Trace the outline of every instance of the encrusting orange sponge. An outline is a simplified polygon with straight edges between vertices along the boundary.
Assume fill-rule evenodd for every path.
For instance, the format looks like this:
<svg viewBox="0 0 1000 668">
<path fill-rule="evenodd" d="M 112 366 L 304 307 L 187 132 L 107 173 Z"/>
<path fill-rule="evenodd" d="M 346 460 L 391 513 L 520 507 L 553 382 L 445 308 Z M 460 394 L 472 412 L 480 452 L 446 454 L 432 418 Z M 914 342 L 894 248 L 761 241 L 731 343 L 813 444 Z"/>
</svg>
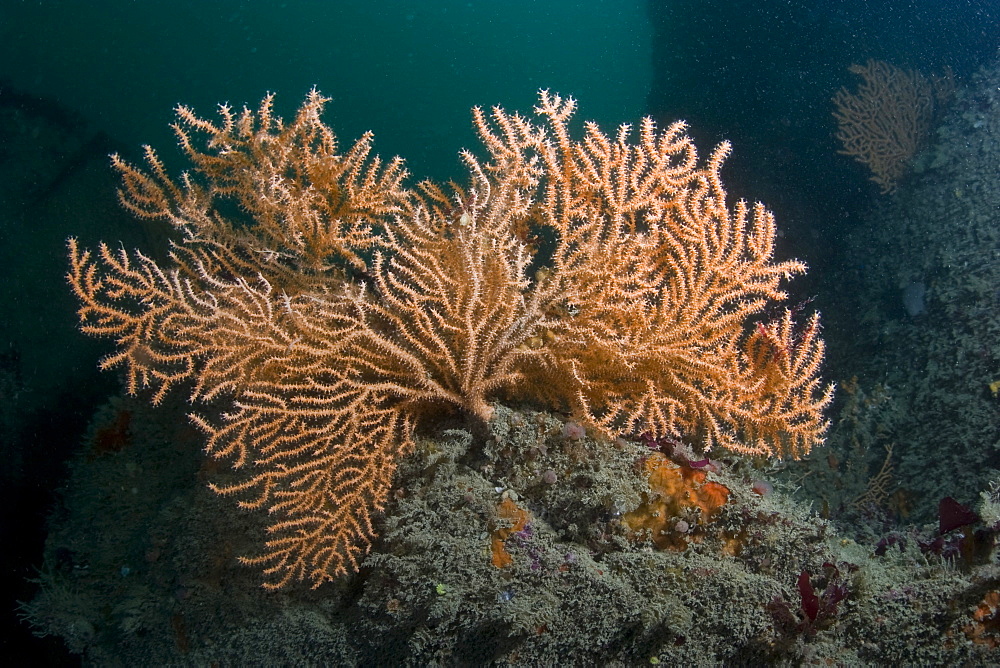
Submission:
<svg viewBox="0 0 1000 668">
<path fill-rule="evenodd" d="M 527 511 L 520 507 L 509 498 L 504 498 L 497 508 L 497 519 L 502 521 L 501 523 L 508 526 L 500 526 L 492 529 L 491 540 L 492 564 L 497 568 L 505 568 L 513 564 L 513 557 L 505 550 L 505 541 L 512 535 L 525 529 L 529 515 Z"/>
<path fill-rule="evenodd" d="M 679 519 L 685 515 L 685 510 L 700 509 L 700 521 L 709 522 L 728 501 L 729 489 L 720 483 L 706 480 L 706 471 L 678 465 L 661 453 L 655 451 L 644 461 L 651 492 L 643 495 L 644 501 L 638 508 L 624 515 L 623 521 L 633 532 L 640 533 L 648 531 L 654 544 L 661 549 L 684 550 L 692 537 L 684 530 L 679 530 L 678 525 L 686 527 L 686 521 Z"/>
</svg>

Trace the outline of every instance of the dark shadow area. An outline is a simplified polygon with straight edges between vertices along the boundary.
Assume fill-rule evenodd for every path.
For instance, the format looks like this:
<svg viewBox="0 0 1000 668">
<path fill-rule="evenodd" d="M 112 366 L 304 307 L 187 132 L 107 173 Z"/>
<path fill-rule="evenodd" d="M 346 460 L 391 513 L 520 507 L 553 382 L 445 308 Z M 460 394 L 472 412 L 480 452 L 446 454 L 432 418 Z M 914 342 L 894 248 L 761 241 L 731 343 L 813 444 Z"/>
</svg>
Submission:
<svg viewBox="0 0 1000 668">
<path fill-rule="evenodd" d="M 124 221 L 118 213 L 108 216 L 107 202 L 117 209 L 107 155 L 114 149 L 110 137 L 91 130 L 77 114 L 54 101 L 23 94 L 0 81 L 0 278 L 0 305 L 5 315 L 0 329 L 0 497 L 0 567 L 4 576 L 0 647 L 5 656 L 44 666 L 78 665 L 80 658 L 69 655 L 60 638 L 36 638 L 20 618 L 18 602 L 32 599 L 51 512 L 66 476 L 66 463 L 80 441 L 94 411 L 119 384 L 114 375 L 97 373 L 94 354 L 100 356 L 100 347 L 83 340 L 75 330 L 72 301 L 61 276 L 65 271 L 63 244 L 69 227 L 82 223 L 86 236 Z"/>
</svg>

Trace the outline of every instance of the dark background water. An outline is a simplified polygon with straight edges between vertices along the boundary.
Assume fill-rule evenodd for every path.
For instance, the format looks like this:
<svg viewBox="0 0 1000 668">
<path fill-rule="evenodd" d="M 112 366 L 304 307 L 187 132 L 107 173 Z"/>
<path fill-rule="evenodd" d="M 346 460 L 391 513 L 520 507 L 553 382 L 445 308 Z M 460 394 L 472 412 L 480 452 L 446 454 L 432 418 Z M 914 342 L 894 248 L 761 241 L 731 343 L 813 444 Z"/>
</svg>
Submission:
<svg viewBox="0 0 1000 668">
<path fill-rule="evenodd" d="M 878 195 L 860 166 L 837 154 L 830 98 L 841 85 L 856 85 L 846 67 L 873 57 L 930 73 L 950 65 L 960 81 L 997 53 L 1000 5 L 997 1 L 707 0 L 700 2 L 641 0 L 366 1 L 253 3 L 227 0 L 156 2 L 20 2 L 0 1 L 0 103 L 65 115 L 91 142 L 95 161 L 111 150 L 135 151 L 140 143 L 154 144 L 171 163 L 170 109 L 180 102 L 207 114 L 220 102 L 255 105 L 268 90 L 278 93 L 278 111 L 290 114 L 313 85 L 332 98 L 326 119 L 346 143 L 371 128 L 379 153 L 405 156 L 414 175 L 437 178 L 460 177 L 457 150 L 476 146 L 467 114 L 472 105 L 500 105 L 529 112 L 539 87 L 578 97 L 581 118 L 597 120 L 606 130 L 649 113 L 663 122 L 684 117 L 705 155 L 723 138 L 735 145 L 723 176 L 732 196 L 764 201 L 777 214 L 782 236 L 779 254 L 806 259 L 813 271 L 793 286 L 798 296 L 814 296 L 825 316 L 832 378 L 850 371 L 851 362 L 837 357 L 836 337 L 849 335 L 852 315 L 838 300 L 837 269 L 865 259 L 847 256 L 840 242 Z M 17 437 L 3 451 L 10 456 L 3 488 L 2 567 L 14 596 L 5 600 L 0 652 L 44 651 L 15 620 L 13 598 L 31 596 L 24 580 L 39 561 L 45 514 L 64 473 L 62 468 L 96 402 L 115 385 L 93 369 L 100 349 L 74 332 L 73 306 L 63 284 L 63 239 L 69 234 L 115 241 L 113 183 L 109 175 L 105 189 L 52 206 L 9 194 L 0 213 L 0 303 L 6 315 L 0 328 L 0 352 L 22 380 Z M 0 145 L 0 177 L 26 169 Z M 52 662 L 66 660 L 53 644 Z"/>
</svg>

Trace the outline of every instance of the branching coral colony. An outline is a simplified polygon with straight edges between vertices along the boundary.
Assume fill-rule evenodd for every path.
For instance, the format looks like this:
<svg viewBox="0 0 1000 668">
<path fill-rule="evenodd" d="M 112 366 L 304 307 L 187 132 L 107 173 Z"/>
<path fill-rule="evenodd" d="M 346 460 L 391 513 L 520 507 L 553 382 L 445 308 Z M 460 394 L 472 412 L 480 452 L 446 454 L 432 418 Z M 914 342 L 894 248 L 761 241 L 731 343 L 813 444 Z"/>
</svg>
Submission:
<svg viewBox="0 0 1000 668">
<path fill-rule="evenodd" d="M 412 447 L 415 425 L 450 406 L 487 421 L 492 401 L 503 396 L 527 397 L 569 412 L 604 435 L 641 433 L 683 439 L 695 446 L 782 457 L 799 457 L 822 439 L 827 425 L 821 414 L 833 391 L 817 379 L 823 352 L 816 315 L 797 327 L 790 311 L 767 323 L 759 317 L 768 302 L 786 299 L 779 282 L 806 269 L 800 261 L 772 262 L 774 218 L 762 205 L 727 207 L 718 172 L 730 146 L 721 144 L 704 165 L 680 121 L 661 131 L 645 118 L 634 143 L 628 125 L 609 138 L 590 122 L 578 141 L 567 130 L 576 102 L 542 91 L 536 111 L 541 123 L 498 109 L 473 109 L 474 125 L 489 154 L 486 162 L 464 151 L 468 184 L 406 186 L 403 163 L 370 156 L 372 136 L 367 133 L 343 154 L 320 116 L 327 99 L 313 90 L 290 124 L 275 116 L 269 95 L 256 112 L 222 107 L 215 123 L 179 106 L 174 129 L 194 169 L 173 180 L 151 147 L 145 148 L 145 170 L 112 157 L 123 181 L 119 199 L 136 216 L 168 221 L 179 235 L 166 262 L 101 244 L 95 254 L 69 239 L 69 282 L 79 300 L 83 332 L 117 339 L 118 350 L 103 360 L 101 368 L 124 367 L 129 393 L 149 386 L 154 404 L 179 383 L 191 386 L 190 399 L 230 407 L 219 417 L 191 416 L 207 436 L 207 451 L 245 474 L 241 482 L 212 488 L 270 516 L 269 535 L 262 553 L 242 560 L 262 568 L 272 589 L 300 579 L 316 584 L 356 569 L 374 538 L 373 515 L 384 508 L 398 459 Z"/>
</svg>

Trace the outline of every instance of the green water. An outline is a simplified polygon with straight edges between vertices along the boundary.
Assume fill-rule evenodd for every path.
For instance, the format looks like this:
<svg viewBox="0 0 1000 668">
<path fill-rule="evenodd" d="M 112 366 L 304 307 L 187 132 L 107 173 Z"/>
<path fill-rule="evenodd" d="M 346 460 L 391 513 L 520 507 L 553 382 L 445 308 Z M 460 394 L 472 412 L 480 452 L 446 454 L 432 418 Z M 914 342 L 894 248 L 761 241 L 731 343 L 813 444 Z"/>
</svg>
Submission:
<svg viewBox="0 0 1000 668">
<path fill-rule="evenodd" d="M 171 142 L 166 126 L 174 104 L 185 103 L 205 113 L 222 101 L 255 104 L 268 90 L 279 93 L 278 108 L 290 114 L 313 84 L 333 99 L 326 119 L 346 142 L 368 129 L 376 131 L 378 151 L 407 157 L 414 175 L 448 177 L 457 172 L 456 152 L 473 143 L 468 111 L 474 105 L 529 109 L 542 86 L 578 97 L 583 102 L 582 116 L 613 126 L 642 116 L 650 80 L 650 34 L 643 0 L 607 0 L 596 2 L 509 0 L 498 2 L 447 0 L 435 1 L 242 2 L 224 1 L 135 2 L 108 0 L 102 2 L 8 3 L 0 12 L 0 67 L 10 82 L 28 92 L 51 96 L 76 109 L 126 144 L 150 143 L 161 147 Z"/>
</svg>

